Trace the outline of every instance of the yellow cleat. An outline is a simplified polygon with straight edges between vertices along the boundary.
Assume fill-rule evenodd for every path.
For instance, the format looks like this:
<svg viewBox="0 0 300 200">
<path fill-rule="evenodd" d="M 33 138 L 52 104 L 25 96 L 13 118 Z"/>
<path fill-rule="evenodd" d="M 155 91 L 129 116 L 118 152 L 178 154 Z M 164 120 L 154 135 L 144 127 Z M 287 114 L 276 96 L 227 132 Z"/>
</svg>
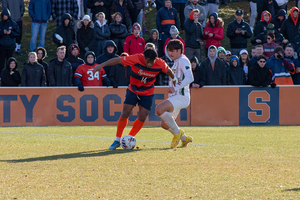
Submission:
<svg viewBox="0 0 300 200">
<path fill-rule="evenodd" d="M 182 147 L 187 147 L 188 144 L 193 141 L 193 138 L 191 136 L 187 136 L 185 141 L 183 142 L 182 140 Z"/>
<path fill-rule="evenodd" d="M 181 129 L 180 128 L 180 133 L 178 135 L 174 135 L 173 139 L 171 143 L 171 148 L 176 148 L 179 143 L 179 142 L 181 138 L 184 133 L 185 132 Z"/>
</svg>

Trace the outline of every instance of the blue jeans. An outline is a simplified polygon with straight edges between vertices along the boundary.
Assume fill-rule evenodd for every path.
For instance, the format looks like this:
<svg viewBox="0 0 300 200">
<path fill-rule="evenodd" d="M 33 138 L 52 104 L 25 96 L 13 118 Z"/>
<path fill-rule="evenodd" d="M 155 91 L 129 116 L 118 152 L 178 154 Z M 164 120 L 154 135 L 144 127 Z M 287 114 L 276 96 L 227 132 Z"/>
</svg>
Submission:
<svg viewBox="0 0 300 200">
<path fill-rule="evenodd" d="M 38 23 L 32 22 L 31 29 L 31 37 L 30 46 L 30 50 L 33 51 L 37 48 L 36 46 L 36 42 L 38 34 L 39 34 L 39 40 L 38 47 L 45 47 L 45 38 L 47 27 L 47 23 Z"/>
</svg>

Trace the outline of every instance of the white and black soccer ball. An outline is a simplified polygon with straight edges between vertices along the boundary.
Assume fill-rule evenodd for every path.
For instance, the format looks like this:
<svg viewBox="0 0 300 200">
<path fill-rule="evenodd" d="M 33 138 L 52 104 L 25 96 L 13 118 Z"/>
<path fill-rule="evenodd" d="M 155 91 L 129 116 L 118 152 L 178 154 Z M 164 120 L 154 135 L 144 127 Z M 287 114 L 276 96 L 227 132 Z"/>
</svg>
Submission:
<svg viewBox="0 0 300 200">
<path fill-rule="evenodd" d="M 123 137 L 121 141 L 121 145 L 123 149 L 127 150 L 131 150 L 135 148 L 136 144 L 136 140 L 133 136 L 129 135 L 127 135 Z"/>
</svg>

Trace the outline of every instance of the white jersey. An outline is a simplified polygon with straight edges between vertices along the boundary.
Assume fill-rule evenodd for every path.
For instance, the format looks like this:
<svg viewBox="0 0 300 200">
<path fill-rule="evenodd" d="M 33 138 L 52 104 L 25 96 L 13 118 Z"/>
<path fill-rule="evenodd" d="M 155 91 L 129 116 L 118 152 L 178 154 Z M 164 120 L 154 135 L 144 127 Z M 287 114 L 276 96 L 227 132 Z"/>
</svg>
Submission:
<svg viewBox="0 0 300 200">
<path fill-rule="evenodd" d="M 193 72 L 192 74 L 191 68 L 191 64 L 188 58 L 184 55 L 181 56 L 181 57 L 174 61 L 172 68 L 171 68 L 175 76 L 178 79 L 179 83 L 180 84 L 176 84 L 175 88 L 172 81 L 170 77 L 169 83 L 169 87 L 173 87 L 174 87 L 175 90 L 175 92 L 171 94 L 169 94 L 169 97 L 176 95 L 181 95 L 190 98 L 190 92 L 189 87 L 190 83 L 194 81 Z"/>
</svg>

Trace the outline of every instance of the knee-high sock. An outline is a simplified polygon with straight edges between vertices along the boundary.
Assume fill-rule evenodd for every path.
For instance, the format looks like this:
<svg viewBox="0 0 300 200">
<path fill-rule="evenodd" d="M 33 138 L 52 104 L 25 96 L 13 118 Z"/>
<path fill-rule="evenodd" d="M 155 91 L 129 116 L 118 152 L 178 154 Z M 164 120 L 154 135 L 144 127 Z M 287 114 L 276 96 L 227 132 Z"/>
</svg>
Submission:
<svg viewBox="0 0 300 200">
<path fill-rule="evenodd" d="M 129 134 L 130 135 L 134 137 L 135 137 L 135 136 L 140 130 L 143 126 L 144 124 L 145 123 L 141 121 L 137 118 L 133 124 L 133 126 Z"/>
<path fill-rule="evenodd" d="M 160 116 L 169 127 L 170 128 L 173 130 L 173 134 L 177 135 L 177 134 L 181 133 L 180 132 L 179 128 L 175 121 L 170 112 L 165 112 L 161 115 Z"/>
<path fill-rule="evenodd" d="M 121 115 L 118 121 L 117 127 L 116 140 L 120 141 L 120 139 L 122 136 L 124 130 L 127 125 L 128 121 L 128 118 L 123 118 Z"/>
</svg>

